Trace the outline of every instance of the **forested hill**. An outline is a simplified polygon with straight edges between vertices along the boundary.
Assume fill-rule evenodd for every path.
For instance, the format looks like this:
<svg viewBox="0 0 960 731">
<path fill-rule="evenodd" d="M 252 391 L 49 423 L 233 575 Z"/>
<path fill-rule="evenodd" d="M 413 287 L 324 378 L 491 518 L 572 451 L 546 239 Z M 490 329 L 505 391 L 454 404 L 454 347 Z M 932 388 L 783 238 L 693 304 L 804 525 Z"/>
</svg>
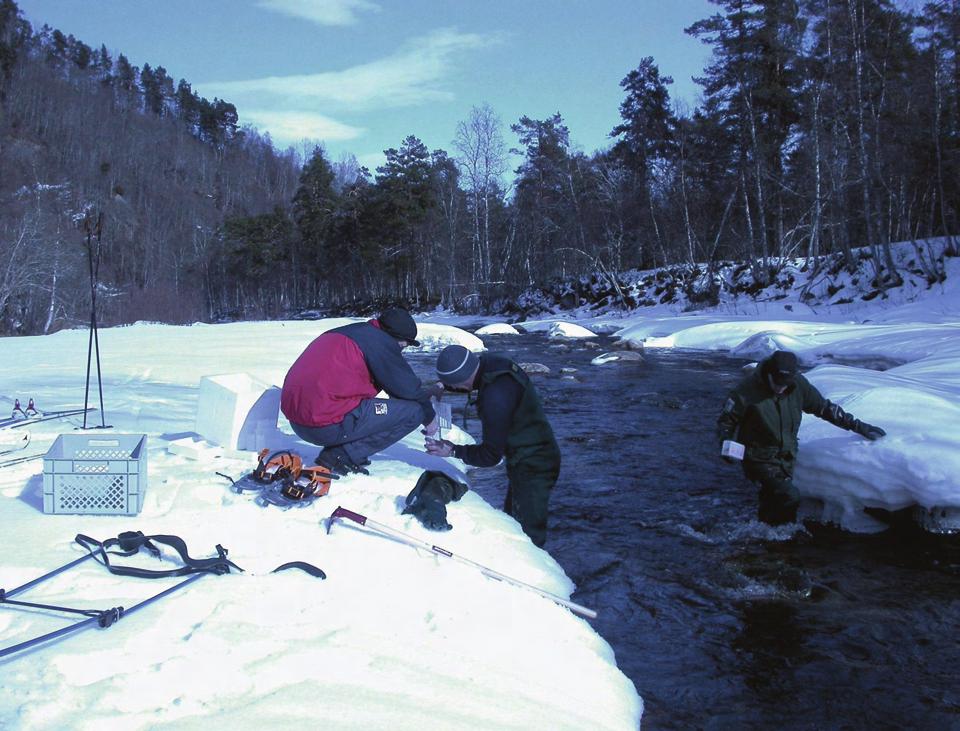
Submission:
<svg viewBox="0 0 960 731">
<path fill-rule="evenodd" d="M 175 322 L 208 318 L 234 300 L 224 293 L 224 283 L 247 266 L 248 254 L 222 236 L 224 221 L 237 216 L 272 215 L 275 208 L 285 211 L 296 189 L 300 166 L 293 152 L 281 154 L 255 132 L 238 129 L 236 108 L 224 100 L 199 98 L 186 80 L 174 81 L 160 64 L 136 66 L 121 53 L 114 55 L 106 48 L 92 49 L 82 41 L 47 27 L 34 30 L 23 20 L 12 0 L 0 0 L 0 309 L 0 332 L 42 332 L 88 319 L 90 290 L 83 219 L 103 217 L 100 303 L 104 322 L 122 322 L 145 318 Z M 284 212 L 277 216 L 279 228 L 290 227 Z"/>
<path fill-rule="evenodd" d="M 741 261 L 758 291 L 776 281 L 786 263 L 802 256 L 814 271 L 837 264 L 855 272 L 867 251 L 871 286 L 881 293 L 904 282 L 907 273 L 891 252 L 891 242 L 958 236 L 960 228 L 960 0 L 932 0 L 912 12 L 892 0 L 713 0 L 715 13 L 685 29 L 713 51 L 701 78 L 702 102 L 691 111 L 671 102 L 671 79 L 637 48 L 638 65 L 620 80 L 624 96 L 607 150 L 580 152 L 561 112 L 539 120 L 525 115 L 506 126 L 490 106 L 479 103 L 451 134 L 451 150 L 430 150 L 413 133 L 385 152 L 385 163 L 372 174 L 349 159 L 331 162 L 319 146 L 305 162 L 292 152 L 280 153 L 254 130 L 237 127 L 237 110 L 226 101 L 201 99 L 184 79 L 175 84 L 160 64 L 135 66 L 119 52 L 92 48 L 51 28 L 30 29 L 11 0 L 0 2 L 0 333 L 34 333 L 84 321 L 90 301 L 82 222 L 102 218 L 101 320 L 109 324 L 147 318 L 169 322 L 294 315 L 304 309 L 356 311 L 390 302 L 481 309 L 509 306 L 524 292 L 587 275 L 607 282 L 624 307 L 636 300 L 618 284 L 623 271 L 678 267 L 714 282 L 723 262 Z M 521 162 L 509 171 L 511 150 Z M 943 274 L 932 265 L 927 280 Z"/>
</svg>

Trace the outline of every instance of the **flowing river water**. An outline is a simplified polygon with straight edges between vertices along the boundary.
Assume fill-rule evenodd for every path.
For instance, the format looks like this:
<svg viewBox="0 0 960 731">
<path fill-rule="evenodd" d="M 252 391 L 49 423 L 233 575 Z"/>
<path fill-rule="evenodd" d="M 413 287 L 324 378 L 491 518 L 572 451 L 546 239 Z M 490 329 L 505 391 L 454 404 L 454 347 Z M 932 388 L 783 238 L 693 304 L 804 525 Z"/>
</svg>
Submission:
<svg viewBox="0 0 960 731">
<path fill-rule="evenodd" d="M 812 531 L 773 530 L 755 522 L 756 494 L 737 467 L 725 465 L 716 454 L 714 424 L 728 389 L 739 380 L 742 362 L 716 355 L 659 351 L 645 353 L 643 361 L 590 366 L 590 360 L 611 347 L 611 340 L 600 337 L 601 351 L 577 341 L 558 343 L 538 334 L 484 338 L 487 347 L 522 362 L 544 363 L 552 373 L 533 377 L 564 455 L 561 476 L 552 496 L 547 549 L 579 587 L 573 599 L 600 612 L 591 625 L 613 646 L 618 665 L 645 699 L 644 729 L 735 728 L 858 729 L 907 728 L 960 729 L 960 542 L 907 529 L 866 537 L 814 526 Z M 471 472 L 472 487 L 493 505 L 502 506 L 507 481 L 502 467 Z M 434 356 L 413 356 L 417 372 L 429 378 Z M 472 412 L 468 430 L 480 437 L 480 424 Z M 454 400 L 455 420 L 465 401 Z"/>
</svg>

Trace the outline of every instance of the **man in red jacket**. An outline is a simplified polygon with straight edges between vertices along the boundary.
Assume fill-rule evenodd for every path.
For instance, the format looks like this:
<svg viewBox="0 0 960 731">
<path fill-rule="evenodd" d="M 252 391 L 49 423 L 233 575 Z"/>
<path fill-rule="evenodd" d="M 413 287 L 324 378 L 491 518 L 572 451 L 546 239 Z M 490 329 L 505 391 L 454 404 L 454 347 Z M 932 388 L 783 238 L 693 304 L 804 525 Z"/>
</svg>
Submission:
<svg viewBox="0 0 960 731">
<path fill-rule="evenodd" d="M 437 431 L 437 419 L 429 398 L 442 392 L 442 386 L 424 387 L 402 355 L 402 349 L 409 345 L 418 346 L 416 324 L 407 311 L 399 308 L 389 308 L 376 319 L 335 328 L 317 337 L 292 365 L 285 378 L 281 396 L 281 409 L 296 434 L 305 441 L 324 447 L 315 462 L 341 474 L 360 472 L 367 474 L 368 457 L 390 446 L 422 424 L 426 434 L 431 435 Z M 390 399 L 375 398 L 382 389 Z"/>
</svg>

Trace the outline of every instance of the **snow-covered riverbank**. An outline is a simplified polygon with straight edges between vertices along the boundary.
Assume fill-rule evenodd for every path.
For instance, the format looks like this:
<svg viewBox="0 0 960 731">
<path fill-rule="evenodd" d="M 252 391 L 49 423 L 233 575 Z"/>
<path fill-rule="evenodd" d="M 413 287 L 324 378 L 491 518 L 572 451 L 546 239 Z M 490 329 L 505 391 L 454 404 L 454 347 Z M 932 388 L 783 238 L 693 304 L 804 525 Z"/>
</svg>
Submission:
<svg viewBox="0 0 960 731">
<path fill-rule="evenodd" d="M 301 509 L 258 508 L 249 494 L 237 495 L 215 471 L 238 475 L 252 468 L 255 455 L 216 458 L 217 449 L 201 448 L 201 461 L 167 453 L 169 442 L 193 430 L 201 376 L 244 371 L 268 383 L 280 383 L 288 366 L 313 337 L 342 321 L 254 323 L 184 327 L 144 324 L 100 331 L 106 414 L 114 433 L 147 433 L 149 482 L 142 513 L 137 517 L 50 515 L 40 513 L 41 461 L 0 469 L 0 586 L 12 589 L 82 554 L 72 538 L 80 532 L 102 540 L 127 530 L 181 535 L 195 557 L 212 555 L 218 542 L 247 573 L 206 577 L 106 629 L 88 629 L 57 642 L 0 660 L 0 726 L 6 729 L 280 728 L 636 729 L 643 704 L 632 683 L 617 668 L 611 647 L 582 618 L 538 595 L 490 579 L 470 568 L 341 521 L 327 535 L 322 522 L 339 505 L 557 595 L 570 596 L 574 585 L 549 554 L 533 546 L 513 520 L 471 492 L 448 508 L 452 532 L 427 533 L 413 517 L 399 515 L 403 500 L 423 469 L 438 466 L 416 432 L 374 459 L 370 477 L 356 475 L 334 482 L 329 494 Z M 2 395 L 51 408 L 82 402 L 87 345 L 86 331 L 64 331 L 51 336 L 0 339 Z M 90 561 L 18 597 L 35 602 L 98 608 L 132 604 L 176 582 L 117 577 Z M 68 624 L 70 616 L 0 607 L 0 645 L 6 646 Z M 419 331 L 425 348 L 436 349 L 451 341 L 482 348 L 476 337 L 452 327 L 425 325 Z M 44 451 L 58 433 L 73 433 L 73 423 L 51 421 L 33 425 L 30 451 Z M 291 559 L 311 562 L 328 573 L 325 582 L 298 572 L 266 573 Z M 157 562 L 145 556 L 139 564 L 157 569 Z M 302 448 L 309 460 L 317 450 Z"/>
</svg>

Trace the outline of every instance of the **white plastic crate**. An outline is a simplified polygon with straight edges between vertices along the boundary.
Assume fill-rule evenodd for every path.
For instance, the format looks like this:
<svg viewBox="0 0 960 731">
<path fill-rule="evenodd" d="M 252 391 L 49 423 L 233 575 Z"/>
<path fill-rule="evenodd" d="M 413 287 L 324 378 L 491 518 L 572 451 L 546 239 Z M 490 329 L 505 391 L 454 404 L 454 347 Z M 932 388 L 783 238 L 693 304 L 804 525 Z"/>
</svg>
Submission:
<svg viewBox="0 0 960 731">
<path fill-rule="evenodd" d="M 55 514 L 136 515 L 141 510 L 147 485 L 146 434 L 95 434 L 82 433 L 59 435 L 44 457 L 43 484 L 43 513 Z"/>
</svg>

